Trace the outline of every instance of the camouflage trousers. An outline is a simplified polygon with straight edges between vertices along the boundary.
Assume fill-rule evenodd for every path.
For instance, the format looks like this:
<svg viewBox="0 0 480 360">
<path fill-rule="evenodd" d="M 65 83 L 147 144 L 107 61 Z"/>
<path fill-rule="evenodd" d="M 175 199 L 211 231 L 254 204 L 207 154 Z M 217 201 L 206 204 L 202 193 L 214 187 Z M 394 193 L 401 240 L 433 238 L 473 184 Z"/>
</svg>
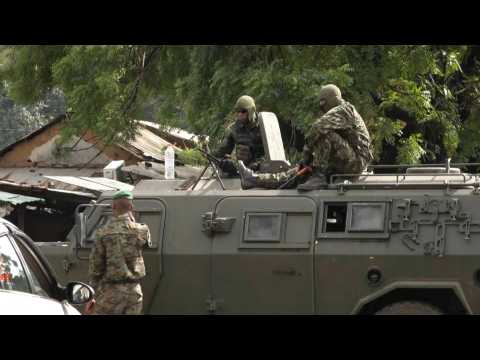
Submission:
<svg viewBox="0 0 480 360">
<path fill-rule="evenodd" d="M 314 137 L 306 139 L 308 147 L 313 154 L 313 168 L 324 175 L 329 176 L 332 174 L 361 174 L 368 164 L 364 157 L 359 154 L 350 144 L 348 141 L 335 131 L 317 130 Z"/>
<path fill-rule="evenodd" d="M 334 131 L 316 131 L 314 140 L 312 137 L 306 139 L 308 147 L 313 154 L 313 168 L 318 172 L 328 177 L 333 174 L 360 174 L 367 167 L 367 161 L 355 151 L 349 143 L 344 138 Z M 293 168 L 288 171 L 274 174 L 259 174 L 256 180 L 257 186 L 269 189 L 276 189 L 295 175 L 296 168 Z"/>
<path fill-rule="evenodd" d="M 93 314 L 98 315 L 141 315 L 143 307 L 143 294 L 140 284 L 131 283 L 121 284 L 109 284 L 101 284 L 97 289 L 96 302 L 94 309 Z"/>
</svg>

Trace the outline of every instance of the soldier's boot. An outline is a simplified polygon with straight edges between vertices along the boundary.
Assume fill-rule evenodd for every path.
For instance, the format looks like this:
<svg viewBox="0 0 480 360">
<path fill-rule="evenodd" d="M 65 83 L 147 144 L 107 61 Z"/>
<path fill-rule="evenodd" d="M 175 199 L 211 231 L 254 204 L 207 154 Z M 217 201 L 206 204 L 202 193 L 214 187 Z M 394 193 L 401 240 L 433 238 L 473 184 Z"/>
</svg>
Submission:
<svg viewBox="0 0 480 360">
<path fill-rule="evenodd" d="M 298 191 L 309 191 L 327 188 L 328 184 L 325 177 L 321 172 L 317 171 L 314 170 L 314 172 L 308 180 L 308 181 L 303 184 L 299 185 L 297 188 Z"/>
<path fill-rule="evenodd" d="M 246 189 L 245 190 L 253 188 L 257 186 L 257 181 L 258 175 L 255 174 L 252 170 L 248 168 L 244 165 L 243 161 L 239 160 L 238 163 L 238 170 L 240 177 L 241 181 L 242 189 Z"/>
</svg>

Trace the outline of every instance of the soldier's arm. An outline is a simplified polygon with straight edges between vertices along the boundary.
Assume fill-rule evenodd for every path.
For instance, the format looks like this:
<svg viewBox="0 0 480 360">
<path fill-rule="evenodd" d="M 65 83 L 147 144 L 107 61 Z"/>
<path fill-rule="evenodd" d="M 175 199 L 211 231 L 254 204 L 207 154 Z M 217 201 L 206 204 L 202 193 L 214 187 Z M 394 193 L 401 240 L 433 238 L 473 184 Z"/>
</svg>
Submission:
<svg viewBox="0 0 480 360">
<path fill-rule="evenodd" d="M 226 154 L 231 154 L 235 146 L 235 142 L 232 131 L 229 129 L 222 143 L 218 149 L 214 152 L 213 156 L 217 157 L 218 158 L 224 158 Z"/>
<path fill-rule="evenodd" d="M 96 235 L 95 244 L 90 254 L 89 263 L 89 277 L 90 283 L 92 287 L 96 288 L 99 282 L 105 273 L 106 267 L 106 262 L 105 255 L 106 253 L 104 245 L 102 241 L 103 233 L 101 230 L 98 230 Z"/>
<path fill-rule="evenodd" d="M 307 166 L 311 166 L 313 162 L 313 153 L 311 148 L 306 144 L 305 144 L 303 148 L 303 156 L 302 160 L 299 163 L 300 168 L 303 168 Z"/>
</svg>

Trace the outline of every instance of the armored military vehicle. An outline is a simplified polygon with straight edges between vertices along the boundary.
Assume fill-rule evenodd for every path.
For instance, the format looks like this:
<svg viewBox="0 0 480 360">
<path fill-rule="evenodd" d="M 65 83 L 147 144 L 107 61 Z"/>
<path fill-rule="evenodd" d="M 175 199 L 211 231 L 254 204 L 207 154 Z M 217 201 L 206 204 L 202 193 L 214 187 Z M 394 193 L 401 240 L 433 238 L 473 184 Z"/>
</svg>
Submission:
<svg viewBox="0 0 480 360">
<path fill-rule="evenodd" d="M 240 179 L 205 178 L 186 189 L 180 180 L 143 180 L 133 189 L 136 221 L 147 223 L 151 230 L 153 246 L 144 252 L 148 275 L 143 282 L 145 314 L 475 314 L 480 312 L 480 180 L 478 175 L 462 171 L 468 164 L 448 164 L 414 167 L 398 166 L 371 167 L 369 172 L 356 177 L 349 174 L 333 175 L 327 189 L 301 193 L 296 190 L 241 190 Z M 112 193 L 104 193 L 96 204 L 81 205 L 78 210 L 78 222 L 65 242 L 39 244 L 64 282 L 74 279 L 87 280 L 88 260 L 96 232 L 109 218 Z"/>
</svg>

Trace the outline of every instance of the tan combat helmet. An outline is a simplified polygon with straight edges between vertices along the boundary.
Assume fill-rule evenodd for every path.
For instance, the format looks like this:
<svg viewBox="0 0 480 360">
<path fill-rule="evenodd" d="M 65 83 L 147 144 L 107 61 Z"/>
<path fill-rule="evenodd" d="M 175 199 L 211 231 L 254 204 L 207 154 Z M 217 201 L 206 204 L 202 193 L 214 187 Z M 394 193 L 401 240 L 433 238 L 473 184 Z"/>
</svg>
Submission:
<svg viewBox="0 0 480 360">
<path fill-rule="evenodd" d="M 235 106 L 234 110 L 237 111 L 243 109 L 247 110 L 248 112 L 248 117 L 250 121 L 255 121 L 256 119 L 256 107 L 255 102 L 253 98 L 247 95 L 244 95 L 239 98 L 236 103 Z"/>
<path fill-rule="evenodd" d="M 329 84 L 322 87 L 319 94 L 320 105 L 326 112 L 335 107 L 341 104 L 342 100 L 341 90 L 335 85 Z"/>
</svg>

